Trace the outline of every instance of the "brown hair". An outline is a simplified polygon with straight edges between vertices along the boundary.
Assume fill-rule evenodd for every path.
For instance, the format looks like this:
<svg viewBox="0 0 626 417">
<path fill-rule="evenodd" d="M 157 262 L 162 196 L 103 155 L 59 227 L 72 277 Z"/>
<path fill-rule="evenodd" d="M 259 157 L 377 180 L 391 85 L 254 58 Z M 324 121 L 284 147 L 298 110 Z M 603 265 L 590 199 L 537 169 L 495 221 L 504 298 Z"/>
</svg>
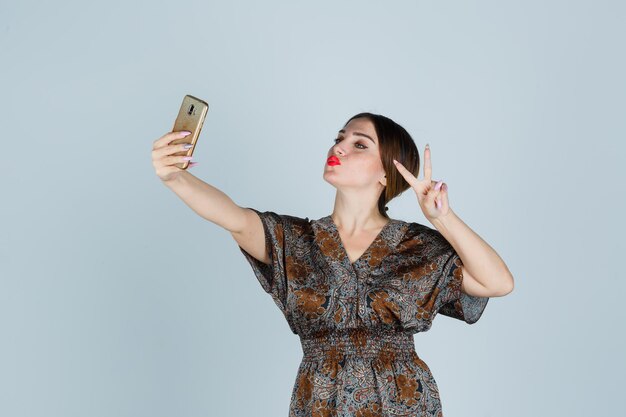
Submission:
<svg viewBox="0 0 626 417">
<path fill-rule="evenodd" d="M 386 212 L 389 208 L 385 205 L 394 198 L 411 187 L 397 169 L 392 159 L 395 159 L 399 162 L 417 178 L 420 166 L 420 159 L 418 150 L 414 141 L 408 132 L 401 126 L 392 120 L 382 115 L 367 112 L 363 112 L 353 116 L 345 123 L 344 127 L 352 120 L 358 118 L 366 118 L 372 122 L 378 137 L 381 160 L 386 174 L 386 185 L 381 194 L 378 201 L 378 207 L 379 211 L 384 217 L 389 218 Z"/>
</svg>

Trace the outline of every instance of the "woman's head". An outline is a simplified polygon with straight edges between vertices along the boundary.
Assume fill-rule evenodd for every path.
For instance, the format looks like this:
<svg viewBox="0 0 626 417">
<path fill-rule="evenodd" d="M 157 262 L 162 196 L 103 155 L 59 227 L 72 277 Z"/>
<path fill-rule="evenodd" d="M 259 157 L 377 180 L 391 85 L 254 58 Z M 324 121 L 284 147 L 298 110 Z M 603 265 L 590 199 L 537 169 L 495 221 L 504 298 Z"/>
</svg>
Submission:
<svg viewBox="0 0 626 417">
<path fill-rule="evenodd" d="M 377 207 L 382 216 L 389 217 L 386 213 L 386 204 L 394 198 L 411 187 L 396 168 L 393 159 L 398 161 L 417 177 L 420 165 L 419 152 L 412 138 L 404 128 L 385 116 L 365 112 L 357 114 L 350 118 L 339 132 L 334 145 L 329 149 L 328 157 L 335 156 L 338 160 L 338 164 L 334 166 L 332 160 L 325 165 L 324 178 L 337 188 L 361 190 L 372 189 L 378 193 Z"/>
</svg>

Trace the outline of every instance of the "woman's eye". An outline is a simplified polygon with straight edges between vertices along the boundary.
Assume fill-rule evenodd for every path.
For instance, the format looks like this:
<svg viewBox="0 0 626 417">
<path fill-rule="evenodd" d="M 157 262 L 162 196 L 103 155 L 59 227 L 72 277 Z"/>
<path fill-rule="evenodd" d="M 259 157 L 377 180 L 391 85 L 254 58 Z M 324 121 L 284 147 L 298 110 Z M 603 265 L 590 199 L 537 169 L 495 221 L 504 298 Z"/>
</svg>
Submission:
<svg viewBox="0 0 626 417">
<path fill-rule="evenodd" d="M 360 143 L 356 143 L 355 145 L 358 145 L 362 147 L 363 148 L 358 148 L 361 149 L 366 149 L 368 148 Z M 336 138 L 335 140 L 334 138 L 334 143 L 336 143 L 342 140 L 342 138 Z"/>
</svg>

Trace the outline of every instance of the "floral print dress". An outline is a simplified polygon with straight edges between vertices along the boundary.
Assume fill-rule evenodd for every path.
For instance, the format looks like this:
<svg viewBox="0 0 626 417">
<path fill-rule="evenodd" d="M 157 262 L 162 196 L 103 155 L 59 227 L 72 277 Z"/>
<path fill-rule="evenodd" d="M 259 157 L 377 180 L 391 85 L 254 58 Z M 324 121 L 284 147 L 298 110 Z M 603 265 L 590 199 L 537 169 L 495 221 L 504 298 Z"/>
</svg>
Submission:
<svg viewBox="0 0 626 417">
<path fill-rule="evenodd" d="M 462 261 L 453 248 L 438 230 L 419 224 L 390 219 L 360 258 L 351 264 L 341 240 L 337 227 L 330 215 L 314 220 L 249 208 L 259 215 L 263 225 L 270 264 L 264 264 L 239 247 L 251 266 L 264 291 L 270 295 L 285 317 L 293 333 L 299 336 L 303 351 L 303 359 L 299 367 L 291 398 L 288 417 L 310 417 L 443 416 L 437 385 L 429 368 L 415 352 L 413 333 L 428 331 L 437 312 L 473 324 L 479 319 L 489 299 L 467 295 L 461 291 Z"/>
</svg>

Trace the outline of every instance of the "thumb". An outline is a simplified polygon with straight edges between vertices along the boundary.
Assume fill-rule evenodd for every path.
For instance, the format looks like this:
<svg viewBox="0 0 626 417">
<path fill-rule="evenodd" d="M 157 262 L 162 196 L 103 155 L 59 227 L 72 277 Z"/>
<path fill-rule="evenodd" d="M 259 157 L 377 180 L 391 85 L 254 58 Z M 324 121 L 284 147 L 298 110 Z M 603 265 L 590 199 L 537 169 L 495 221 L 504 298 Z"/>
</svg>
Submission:
<svg viewBox="0 0 626 417">
<path fill-rule="evenodd" d="M 432 205 L 436 207 L 435 200 L 440 196 L 441 192 L 441 187 L 444 181 L 440 181 L 436 183 L 436 184 L 430 191 L 427 196 L 427 201 L 429 206 Z"/>
</svg>

